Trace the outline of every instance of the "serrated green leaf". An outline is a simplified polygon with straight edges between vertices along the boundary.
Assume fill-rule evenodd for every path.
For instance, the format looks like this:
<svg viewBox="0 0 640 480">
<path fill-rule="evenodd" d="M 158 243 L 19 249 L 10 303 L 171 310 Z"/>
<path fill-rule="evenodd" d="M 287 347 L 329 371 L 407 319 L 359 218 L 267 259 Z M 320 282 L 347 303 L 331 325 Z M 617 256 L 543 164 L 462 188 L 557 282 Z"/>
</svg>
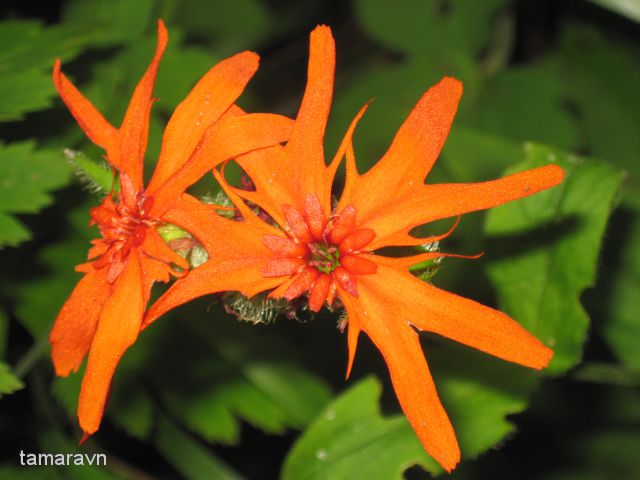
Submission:
<svg viewBox="0 0 640 480">
<path fill-rule="evenodd" d="M 513 317 L 540 340 L 554 349 L 555 355 L 547 371 L 551 373 L 560 373 L 570 368 L 580 360 L 589 320 L 578 298 L 584 289 L 594 284 L 598 256 L 608 217 L 622 178 L 621 172 L 606 164 L 592 160 L 579 159 L 563 152 L 539 145 L 528 145 L 526 149 L 526 161 L 516 169 L 523 170 L 554 162 L 565 170 L 566 177 L 562 184 L 554 188 L 491 210 L 487 218 L 486 233 L 491 237 L 488 273 L 497 291 L 501 308 Z"/>
<path fill-rule="evenodd" d="M 13 374 L 10 368 L 6 363 L 0 362 L 0 398 L 5 395 L 13 393 L 23 388 L 24 388 L 24 384 Z"/>
<path fill-rule="evenodd" d="M 380 388 L 374 380 L 370 379 L 353 386 L 330 404 L 302 435 L 287 458 L 283 478 L 317 479 L 364 478 L 384 480 L 402 478 L 403 471 L 417 463 L 433 474 L 442 473 L 442 469 L 425 453 L 406 419 L 401 416 L 382 418 L 377 403 Z M 507 416 L 523 411 L 527 405 L 530 394 L 538 384 L 538 378 L 534 372 L 447 342 L 446 346 L 429 344 L 425 348 L 441 400 L 454 426 L 464 459 L 474 458 L 501 441 L 516 428 Z M 373 385 L 364 388 L 365 382 Z"/>
<path fill-rule="evenodd" d="M 39 22 L 31 20 L 10 20 L 0 23 L 0 44 L 2 48 L 0 55 L 0 121 L 12 121 L 21 119 L 25 113 L 36 111 L 49 107 L 55 92 L 51 78 L 51 71 L 55 58 L 68 59 L 73 58 L 94 41 L 98 31 L 87 26 L 71 26 L 65 25 L 49 27 L 43 27 Z"/>
<path fill-rule="evenodd" d="M 402 478 L 403 471 L 417 463 L 432 471 L 437 471 L 438 467 L 433 460 L 429 458 L 404 417 L 400 415 L 382 418 L 378 402 L 381 392 L 380 383 L 372 376 L 352 386 L 329 404 L 317 419 L 313 422 L 296 443 L 285 461 L 282 473 L 282 480 L 317 480 L 328 479 L 335 480 L 360 478 L 393 480 Z"/>
<path fill-rule="evenodd" d="M 29 234 L 19 222 L 5 214 L 12 213 L 35 213 L 52 202 L 49 192 L 62 187 L 68 183 L 70 178 L 70 169 L 62 159 L 60 152 L 53 150 L 37 150 L 33 141 L 26 141 L 5 145 L 0 144 L 0 225 L 6 228 L 0 229 L 0 247 L 8 245 L 13 246 L 27 238 Z"/>
</svg>

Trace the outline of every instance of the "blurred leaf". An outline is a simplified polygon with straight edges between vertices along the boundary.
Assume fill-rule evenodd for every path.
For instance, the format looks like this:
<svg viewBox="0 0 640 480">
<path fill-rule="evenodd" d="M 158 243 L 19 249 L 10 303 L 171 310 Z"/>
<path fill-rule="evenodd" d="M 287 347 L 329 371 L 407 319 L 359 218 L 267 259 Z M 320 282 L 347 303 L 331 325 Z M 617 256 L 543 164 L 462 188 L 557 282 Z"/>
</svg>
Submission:
<svg viewBox="0 0 640 480">
<path fill-rule="evenodd" d="M 266 3 L 258 0 L 235 0 L 231 2 L 203 2 L 199 0 L 164 0 L 164 16 L 169 23 L 181 26 L 189 37 L 195 37 L 201 40 L 205 40 L 217 50 L 227 53 L 236 53 L 241 50 L 253 46 L 270 32 L 274 18 Z"/>
<path fill-rule="evenodd" d="M 640 284 L 640 211 L 628 211 L 622 218 L 625 238 L 615 246 L 616 259 L 615 268 L 607 286 L 609 294 L 608 303 L 603 324 L 603 331 L 605 339 L 616 355 L 623 363 L 640 372 L 640 314 L 640 296 L 637 291 Z"/>
<path fill-rule="evenodd" d="M 583 134 L 586 145 L 590 154 L 608 161 L 628 171 L 629 175 L 625 182 L 624 200 L 640 210 L 640 117 L 640 99 L 636 93 L 635 85 L 640 84 L 640 61 L 636 50 L 621 42 L 604 35 L 599 31 L 582 24 L 569 24 L 563 33 L 561 55 L 571 81 L 566 94 L 573 104 L 577 114 L 576 119 Z"/>
<path fill-rule="evenodd" d="M 50 243 L 39 251 L 39 265 L 33 268 L 33 276 L 19 285 L 16 294 L 15 314 L 18 320 L 29 332 L 35 339 L 47 334 L 60 309 L 74 288 L 81 275 L 73 269 L 75 265 L 85 262 L 89 245 L 90 232 L 86 225 L 88 221 L 88 206 L 84 204 L 71 212 L 68 219 L 61 218 L 57 221 L 70 223 L 68 236 L 58 243 Z"/>
<path fill-rule="evenodd" d="M 13 393 L 23 388 L 24 388 L 24 384 L 13 374 L 10 368 L 6 363 L 0 362 L 0 399 L 4 395 Z"/>
<path fill-rule="evenodd" d="M 167 418 L 161 417 L 157 423 L 157 432 L 154 440 L 156 447 L 167 461 L 187 480 L 242 480 L 241 476 L 234 471 L 212 453 L 174 425 Z"/>
<path fill-rule="evenodd" d="M 504 0 L 486 0 L 482 2 L 470 2 L 462 0 L 403 0 L 394 3 L 393 8 L 389 8 L 389 3 L 384 0 L 358 0 L 355 5 L 358 16 L 368 34 L 387 45 L 402 51 L 434 57 L 449 57 L 461 53 L 471 56 L 480 51 L 487 43 L 492 32 L 492 22 L 498 10 L 508 3 Z"/>
<path fill-rule="evenodd" d="M 526 150 L 526 161 L 517 167 L 519 171 L 555 162 L 565 170 L 566 177 L 562 184 L 554 188 L 491 210 L 487 218 L 486 232 L 491 237 L 494 254 L 487 272 L 497 290 L 501 307 L 540 340 L 554 349 L 555 355 L 547 372 L 558 373 L 568 370 L 580 360 L 589 320 L 578 298 L 584 289 L 594 284 L 598 256 L 607 221 L 622 177 L 621 173 L 612 167 L 597 161 L 579 159 L 571 155 L 543 146 L 528 144 Z"/>
<path fill-rule="evenodd" d="M 515 430 L 515 424 L 506 417 L 523 411 L 527 407 L 531 393 L 538 385 L 538 374 L 531 370 L 501 360 L 451 342 L 446 342 L 446 346 L 426 348 L 428 357 L 442 402 L 454 426 L 461 450 L 463 459 L 474 458 L 488 449 L 495 446 Z"/>
<path fill-rule="evenodd" d="M 21 119 L 25 113 L 41 110 L 50 106 L 52 98 L 56 95 L 51 78 L 51 71 L 55 57 L 64 60 L 72 58 L 78 54 L 94 40 L 97 31 L 85 24 L 81 26 L 65 26 L 43 27 L 38 21 L 28 20 L 11 20 L 0 23 L 0 44 L 3 48 L 0 52 L 0 121 L 13 121 Z"/>
<path fill-rule="evenodd" d="M 134 1 L 122 0 L 71 0 L 64 2 L 62 15 L 63 21 L 67 24 L 85 25 L 89 24 L 101 33 L 96 39 L 95 43 L 101 45 L 130 42 L 140 36 L 152 22 L 151 15 L 155 0 L 138 0 Z"/>
<path fill-rule="evenodd" d="M 335 480 L 359 478 L 378 479 L 402 479 L 404 470 L 418 463 L 432 472 L 440 469 L 428 456 L 403 415 L 396 415 L 386 418 L 381 415 L 378 403 L 381 391 L 380 383 L 372 376 L 355 384 L 329 404 L 319 417 L 313 422 L 298 440 L 288 455 L 283 468 L 282 480 L 327 479 Z"/>
<path fill-rule="evenodd" d="M 281 434 L 288 428 L 302 428 L 313 419 L 330 398 L 330 391 L 322 381 L 303 369 L 277 356 L 287 349 L 276 350 L 264 341 L 257 345 L 250 326 L 236 326 L 231 319 L 224 319 L 224 329 L 216 328 L 197 327 L 195 335 L 184 330 L 160 337 L 160 341 L 177 342 L 190 345 L 190 357 L 183 360 L 190 366 L 185 372 L 183 363 L 149 359 L 162 374 L 157 380 L 157 386 L 170 409 L 193 431 L 198 433 L 208 440 L 234 444 L 238 442 L 240 431 L 239 419 L 245 420 L 268 433 Z M 154 351 L 165 351 L 166 347 L 155 345 Z"/>
<path fill-rule="evenodd" d="M 30 233 L 14 218 L 5 214 L 24 213 L 35 213 L 47 205 L 51 203 L 52 199 L 48 192 L 62 187 L 68 183 L 70 178 L 70 170 L 63 160 L 59 152 L 52 150 L 36 150 L 34 142 L 29 141 L 4 145 L 0 143 L 0 209 L 0 243 L 0 247 L 7 246 L 14 246 L 30 237 Z"/>
<path fill-rule="evenodd" d="M 590 0 L 592 3 L 615 12 L 629 19 L 640 23 L 640 3 L 633 0 Z"/>
<path fill-rule="evenodd" d="M 572 115 L 566 104 L 566 88 L 568 80 L 556 62 L 551 59 L 531 64 L 510 68 L 490 79 L 485 86 L 479 99 L 469 114 L 465 117 L 465 121 L 485 132 L 503 136 L 519 142 L 529 141 L 542 142 L 562 148 L 574 150 L 579 146 L 580 134 Z"/>
</svg>

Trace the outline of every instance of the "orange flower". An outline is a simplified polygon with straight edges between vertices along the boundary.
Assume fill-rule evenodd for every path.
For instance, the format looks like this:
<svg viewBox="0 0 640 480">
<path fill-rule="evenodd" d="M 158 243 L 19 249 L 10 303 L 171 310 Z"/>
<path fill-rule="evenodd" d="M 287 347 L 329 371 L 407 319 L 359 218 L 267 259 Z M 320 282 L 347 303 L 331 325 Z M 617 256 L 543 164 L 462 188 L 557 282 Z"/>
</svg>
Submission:
<svg viewBox="0 0 640 480">
<path fill-rule="evenodd" d="M 145 325 L 171 309 L 195 297 L 224 290 L 238 290 L 247 297 L 272 288 L 271 296 L 291 299 L 307 294 L 310 311 L 317 311 L 339 298 L 348 313 L 349 376 L 359 334 L 363 330 L 380 350 L 388 366 L 398 401 L 426 450 L 449 472 L 459 462 L 460 454 L 453 428 L 440 402 L 419 342 L 418 330 L 434 332 L 506 360 L 537 369 L 545 368 L 554 353 L 503 313 L 434 287 L 409 273 L 408 267 L 446 254 L 434 252 L 403 258 L 390 258 L 375 252 L 383 247 L 417 245 L 433 242 L 447 235 L 417 239 L 408 233 L 415 227 L 439 219 L 490 208 L 552 187 L 562 181 L 564 171 L 553 164 L 484 183 L 425 185 L 424 180 L 436 160 L 448 134 L 463 89 L 460 81 L 447 77 L 426 92 L 401 127 L 383 158 L 363 176 L 357 172 L 350 139 L 356 124 L 365 109 L 354 119 L 334 160 L 327 166 L 324 159 L 323 138 L 332 96 L 335 50 L 329 27 L 318 27 L 312 34 L 307 88 L 288 145 L 276 146 L 242 156 L 236 160 L 255 183 L 255 192 L 230 188 L 219 171 L 213 172 L 244 218 L 240 222 L 203 215 L 190 228 L 210 252 L 210 260 L 179 280 L 149 309 Z M 337 166 L 345 154 L 347 159 L 346 183 L 337 207 L 332 208 L 331 190 Z M 271 225 L 258 218 L 243 200 L 259 206 L 272 220 Z"/>
<path fill-rule="evenodd" d="M 153 282 L 167 282 L 171 275 L 182 276 L 190 265 L 164 242 L 154 227 L 167 223 L 182 224 L 169 217 L 212 214 L 211 207 L 182 192 L 216 164 L 255 149 L 280 143 L 290 136 L 292 122 L 284 117 L 262 114 L 246 114 L 233 104 L 257 69 L 258 57 L 254 53 L 244 52 L 222 61 L 206 74 L 174 112 L 165 130 L 159 162 L 148 187 L 143 188 L 143 166 L 152 96 L 156 73 L 168 39 L 165 25 L 159 20 L 157 49 L 152 61 L 135 90 L 120 128 L 114 128 L 60 71 L 60 61 L 55 62 L 53 79 L 58 92 L 81 127 L 93 142 L 106 150 L 106 159 L 120 175 L 118 192 L 114 191 L 97 207 L 91 209 L 91 223 L 97 225 L 102 237 L 93 241 L 89 254 L 90 261 L 77 267 L 84 275 L 61 310 L 50 335 L 53 361 L 57 375 L 65 376 L 78 368 L 88 351 L 89 356 L 80 394 L 78 412 L 80 425 L 86 436 L 94 433 L 99 427 L 111 381 L 117 364 L 126 350 L 137 339 Z"/>
</svg>

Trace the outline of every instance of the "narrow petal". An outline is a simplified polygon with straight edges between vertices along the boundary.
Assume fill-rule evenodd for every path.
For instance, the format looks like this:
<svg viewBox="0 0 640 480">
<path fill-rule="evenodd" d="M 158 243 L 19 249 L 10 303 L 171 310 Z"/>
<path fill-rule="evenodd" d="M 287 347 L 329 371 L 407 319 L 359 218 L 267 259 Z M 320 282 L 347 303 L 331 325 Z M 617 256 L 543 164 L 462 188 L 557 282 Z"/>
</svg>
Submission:
<svg viewBox="0 0 640 480">
<path fill-rule="evenodd" d="M 359 277 L 358 290 L 362 296 L 364 290 L 374 292 L 382 302 L 393 303 L 395 309 L 402 315 L 403 319 L 421 330 L 435 333 L 510 362 L 537 369 L 545 368 L 553 356 L 553 352 L 511 318 L 503 313 L 473 301 L 439 289 L 417 278 L 405 271 L 391 267 L 377 257 L 373 257 L 378 265 L 378 270 L 375 274 Z"/>
<path fill-rule="evenodd" d="M 106 281 L 107 268 L 97 270 L 90 266 L 88 272 L 83 276 L 62 308 L 50 334 L 51 354 L 56 374 L 60 376 L 66 376 L 73 371 L 77 371 L 84 357 L 89 350 L 95 334 L 98 319 L 105 303 L 111 292 L 111 285 Z"/>
<path fill-rule="evenodd" d="M 83 96 L 61 71 L 61 64 L 59 58 L 54 63 L 53 78 L 54 85 L 60 96 L 79 125 L 91 141 L 107 151 L 106 157 L 113 167 L 120 169 L 118 148 L 118 132 L 102 115 L 93 105 L 88 99 Z"/>
<path fill-rule="evenodd" d="M 243 52 L 220 62 L 208 71 L 176 109 L 169 120 L 163 136 L 162 147 L 157 166 L 147 191 L 151 193 L 167 181 L 189 158 L 199 143 L 207 127 L 219 119 L 241 94 L 258 67 L 260 57 L 252 52 Z"/>
<path fill-rule="evenodd" d="M 152 61 L 135 89 L 126 112 L 123 122 L 119 130 L 120 154 L 119 164 L 121 172 L 129 175 L 138 191 L 142 189 L 143 181 L 143 173 L 144 155 L 147 143 L 150 110 L 153 103 L 152 95 L 157 71 L 168 41 L 168 34 L 163 22 L 158 20 L 158 37 L 156 50 Z"/>
<path fill-rule="evenodd" d="M 330 289 L 332 281 L 331 276 L 323 273 L 315 281 L 309 293 L 309 309 L 314 312 L 319 312 L 327 299 Z"/>
<path fill-rule="evenodd" d="M 351 162 L 343 195 L 338 210 L 350 204 L 355 205 L 358 210 L 359 222 L 366 222 L 370 217 L 394 202 L 397 197 L 401 197 L 423 183 L 426 176 L 435 162 L 446 139 L 462 93 L 462 83 L 453 78 L 445 77 L 437 84 L 429 89 L 421 98 L 398 131 L 389 149 L 380 161 L 368 172 L 360 177 L 356 171 L 355 164 Z"/>
<path fill-rule="evenodd" d="M 413 330 L 392 301 L 378 297 L 377 292 L 362 281 L 359 287 L 361 297 L 355 298 L 340 290 L 340 296 L 344 303 L 349 317 L 349 329 L 354 320 L 356 328 L 354 335 L 358 332 L 357 327 L 361 328 L 371 339 L 383 356 L 388 366 L 393 386 L 401 407 L 425 449 L 446 471 L 451 471 L 460 460 L 460 452 L 453 428 L 441 403 L 420 345 L 417 333 Z M 374 274 L 361 279 L 367 279 L 378 276 Z"/>
<path fill-rule="evenodd" d="M 564 171 L 558 166 L 553 164 L 518 173 L 499 179 L 482 183 L 421 185 L 408 196 L 400 195 L 374 215 L 370 215 L 365 225 L 360 224 L 360 207 L 356 205 L 358 213 L 357 221 L 360 228 L 365 226 L 376 231 L 376 237 L 368 247 L 374 249 L 392 245 L 414 245 L 424 243 L 429 240 L 416 238 L 409 235 L 409 231 L 413 228 L 435 220 L 451 217 L 498 206 L 511 201 L 526 197 L 559 184 L 564 179 Z"/>
<path fill-rule="evenodd" d="M 145 327 L 168 311 L 188 301 L 201 296 L 222 291 L 238 291 L 249 297 L 279 285 L 285 281 L 282 277 L 268 278 L 262 275 L 267 263 L 276 256 L 263 242 L 265 235 L 284 235 L 279 231 L 254 217 L 246 218 L 242 221 L 233 221 L 219 216 L 209 208 L 188 195 L 183 195 L 176 206 L 165 213 L 163 219 L 190 232 L 203 244 L 209 255 L 209 260 L 204 264 L 192 270 L 184 277 L 177 280 L 174 284 L 149 310 L 145 319 Z"/>
<path fill-rule="evenodd" d="M 279 209 L 285 204 L 292 205 L 301 212 L 305 212 L 306 194 L 317 193 L 326 219 L 331 211 L 330 191 L 336 167 L 328 168 L 325 163 L 323 146 L 325 129 L 332 99 L 335 64 L 335 45 L 329 27 L 319 26 L 312 33 L 310 39 L 310 50 L 307 85 L 291 137 L 286 147 L 260 152 L 238 158 L 237 161 L 253 181 L 257 191 L 240 195 L 262 206 L 279 224 L 283 219 Z"/>
<path fill-rule="evenodd" d="M 185 190 L 202 177 L 206 173 L 221 163 L 249 152 L 278 144 L 288 140 L 291 132 L 292 120 L 279 115 L 265 114 L 247 114 L 243 115 L 228 116 L 209 126 L 204 135 L 202 142 L 193 155 L 169 180 L 160 187 L 154 195 L 155 200 L 152 210 L 153 215 L 161 215 Z"/>
<path fill-rule="evenodd" d="M 81 427 L 87 436 L 93 434 L 99 427 L 103 414 L 107 396 L 116 367 L 125 351 L 134 343 L 140 330 L 145 305 L 140 264 L 137 252 L 133 250 L 121 275 L 114 284 L 112 293 L 102 309 L 94 339 L 90 351 L 87 366 L 80 393 L 78 412 Z"/>
</svg>

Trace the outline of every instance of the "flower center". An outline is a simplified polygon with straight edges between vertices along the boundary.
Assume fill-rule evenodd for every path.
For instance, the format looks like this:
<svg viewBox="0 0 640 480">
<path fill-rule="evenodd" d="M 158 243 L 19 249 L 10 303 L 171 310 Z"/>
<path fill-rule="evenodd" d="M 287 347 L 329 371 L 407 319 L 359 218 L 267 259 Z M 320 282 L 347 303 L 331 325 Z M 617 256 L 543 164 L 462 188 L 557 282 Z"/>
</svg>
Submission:
<svg viewBox="0 0 640 480">
<path fill-rule="evenodd" d="M 310 251 L 310 259 L 308 263 L 309 265 L 314 267 L 321 272 L 326 274 L 331 273 L 340 266 L 339 260 L 340 258 L 340 251 L 336 246 L 328 244 L 324 241 L 319 242 L 314 242 L 307 245 Z"/>
<path fill-rule="evenodd" d="M 91 224 L 97 225 L 103 238 L 94 241 L 94 246 L 89 253 L 89 259 L 96 259 L 93 263 L 96 268 L 101 268 L 108 265 L 109 269 L 108 281 L 113 282 L 124 266 L 124 260 L 132 248 L 141 245 L 145 238 L 148 228 L 157 224 L 158 220 L 154 219 L 147 214 L 153 202 L 153 198 L 146 198 L 141 191 L 133 198 L 126 198 L 121 194 L 107 196 L 102 204 L 90 210 Z"/>
<path fill-rule="evenodd" d="M 375 232 L 368 228 L 356 228 L 356 209 L 351 205 L 327 219 L 316 194 L 307 194 L 304 212 L 290 205 L 283 205 L 282 211 L 286 221 L 284 228 L 287 237 L 266 235 L 263 240 L 264 245 L 274 253 L 273 258 L 267 262 L 262 272 L 265 277 L 288 277 L 293 279 L 282 296 L 289 301 L 308 292 L 310 310 L 317 312 L 326 303 L 331 306 L 337 294 L 343 291 L 358 297 L 357 284 L 357 276 L 375 273 L 378 265 L 370 260 L 371 252 L 367 247 L 375 236 Z"/>
</svg>

